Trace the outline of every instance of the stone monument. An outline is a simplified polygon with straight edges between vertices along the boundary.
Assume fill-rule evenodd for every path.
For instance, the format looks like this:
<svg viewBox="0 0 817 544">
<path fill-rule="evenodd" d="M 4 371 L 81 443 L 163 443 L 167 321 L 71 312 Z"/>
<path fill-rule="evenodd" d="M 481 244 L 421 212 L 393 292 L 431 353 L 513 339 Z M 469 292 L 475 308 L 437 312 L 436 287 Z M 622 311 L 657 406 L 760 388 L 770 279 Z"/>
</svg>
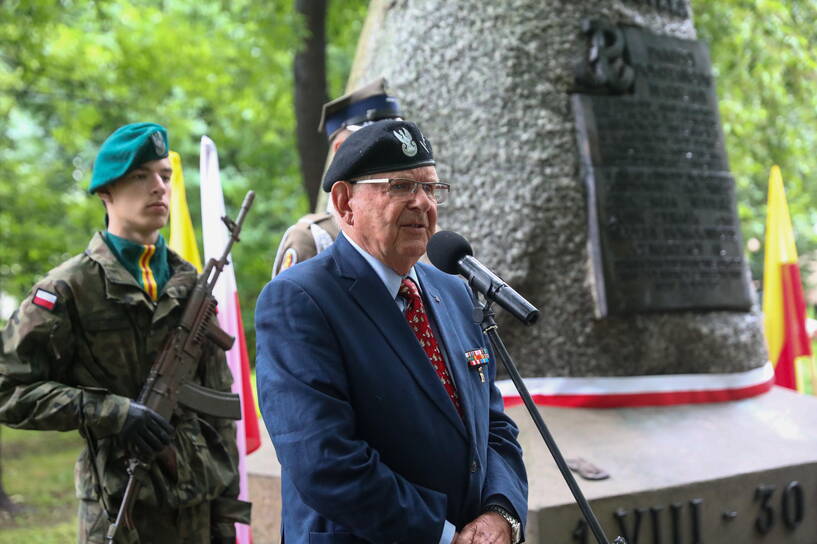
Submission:
<svg viewBox="0 0 817 544">
<path fill-rule="evenodd" d="M 435 144 L 439 175 L 453 184 L 452 204 L 440 214 L 441 227 L 459 232 L 472 242 L 476 256 L 541 310 L 540 322 L 528 329 L 504 319 L 499 324 L 523 376 L 615 376 L 739 371 L 763 366 L 766 362 L 760 319 L 751 307 L 747 283 L 734 202 L 734 182 L 728 173 L 708 60 L 703 45 L 687 46 L 683 58 L 671 57 L 680 40 L 665 47 L 665 58 L 649 58 L 642 42 L 636 62 L 654 73 L 686 62 L 690 55 L 699 62 L 692 75 L 709 78 L 697 87 L 710 117 L 687 124 L 707 133 L 694 148 L 683 148 L 697 137 L 690 134 L 676 151 L 669 142 L 651 156 L 643 156 L 646 142 L 632 140 L 639 132 L 636 122 L 657 128 L 660 123 L 632 110 L 651 98 L 643 74 L 636 74 L 633 95 L 595 95 L 577 80 L 577 65 L 588 57 L 593 37 L 581 26 L 585 20 L 606 20 L 611 25 L 632 25 L 631 34 L 650 35 L 656 43 L 666 39 L 695 40 L 695 29 L 687 0 L 554 1 L 512 0 L 501 2 L 374 0 L 359 44 L 350 87 L 384 76 L 410 118 L 419 122 Z M 695 156 L 697 176 L 677 188 L 634 202 L 641 209 L 661 201 L 664 214 L 678 213 L 675 234 L 666 234 L 679 244 L 657 248 L 665 259 L 674 251 L 696 251 L 695 240 L 686 241 L 693 227 L 730 229 L 732 237 L 724 248 L 735 261 L 728 272 L 741 276 L 730 281 L 732 304 L 708 304 L 705 296 L 698 296 L 692 312 L 673 304 L 647 304 L 649 312 L 617 312 L 630 291 L 622 274 L 612 278 L 595 255 L 589 225 L 613 219 L 588 207 L 588 178 L 578 137 L 589 130 L 602 131 L 611 121 L 636 144 L 635 160 L 659 161 L 658 153 L 694 152 L 714 142 L 710 164 Z M 702 201 L 709 193 L 696 194 L 699 183 L 721 191 L 714 196 L 724 201 L 725 226 L 713 211 L 703 224 L 685 226 L 682 214 L 697 206 L 692 200 L 679 202 L 687 189 Z M 633 214 L 619 218 L 618 232 L 604 224 L 601 234 L 609 249 L 619 249 L 610 239 L 639 227 Z M 661 181 L 646 167 L 623 156 L 614 163 L 631 170 L 639 168 L 657 188 Z M 597 109 L 594 125 L 577 131 L 577 116 L 590 113 L 594 105 Z M 596 185 L 601 188 L 615 182 L 609 169 L 597 173 Z M 649 271 L 643 259 L 639 273 L 689 273 L 683 267 Z M 599 296 L 604 269 L 608 273 L 607 308 Z M 664 127 L 664 136 L 681 139 L 683 127 Z M 599 106 L 605 96 L 608 102 L 630 102 L 631 108 Z M 616 254 L 618 270 L 638 261 Z M 626 114 L 629 127 L 602 115 Z M 707 294 L 724 291 L 724 278 Z M 703 253 L 713 251 L 704 232 Z M 685 298 L 684 289 L 674 289 L 675 300 Z M 652 115 L 666 114 L 666 108 L 654 107 Z M 610 207 L 616 200 L 596 193 Z M 610 280 L 626 297 L 616 297 Z M 639 180 L 628 175 L 630 188 Z M 619 182 L 618 195 L 627 189 Z M 663 184 L 672 187 L 671 175 Z"/>
<path fill-rule="evenodd" d="M 731 374 L 761 369 L 768 364 L 755 293 L 751 290 L 736 211 L 735 192 L 722 134 L 707 46 L 696 39 L 689 0 L 372 0 L 348 85 L 352 89 L 384 75 L 410 120 L 418 122 L 434 144 L 440 179 L 452 183 L 452 204 L 440 213 L 440 227 L 461 233 L 473 244 L 475 255 L 541 310 L 539 322 L 525 328 L 497 312 L 502 336 L 525 377 L 608 377 Z M 579 480 L 610 540 L 622 534 L 630 544 L 813 543 L 817 526 L 810 514 L 817 508 L 817 439 L 810 438 L 817 419 L 816 400 L 777 389 L 766 395 L 730 403 L 600 410 L 540 407 L 541 414 L 578 473 L 593 478 L 606 473 L 610 478 Z M 525 410 L 514 406 L 508 410 L 520 426 L 530 484 L 527 542 L 584 544 L 595 542 Z M 274 483 L 277 467 L 266 474 Z"/>
</svg>

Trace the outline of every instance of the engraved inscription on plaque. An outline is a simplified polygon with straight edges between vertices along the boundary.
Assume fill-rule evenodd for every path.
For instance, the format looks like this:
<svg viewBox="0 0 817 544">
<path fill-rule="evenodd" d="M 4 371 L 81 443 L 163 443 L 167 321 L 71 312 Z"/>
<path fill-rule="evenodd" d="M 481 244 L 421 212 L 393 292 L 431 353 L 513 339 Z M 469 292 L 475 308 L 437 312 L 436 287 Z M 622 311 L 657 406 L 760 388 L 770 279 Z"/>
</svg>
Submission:
<svg viewBox="0 0 817 544">
<path fill-rule="evenodd" d="M 598 316 L 639 312 L 681 310 L 749 310 L 751 305 L 735 199 L 735 184 L 728 167 L 707 48 L 702 43 L 656 35 L 634 27 L 606 27 L 595 21 L 584 26 L 588 34 L 596 32 L 594 57 L 604 59 L 604 43 L 625 42 L 616 61 L 605 60 L 617 71 L 584 69 L 595 77 L 584 79 L 597 87 L 572 96 L 582 171 L 588 190 L 591 253 L 593 260 Z M 627 90 L 604 81 L 604 73 L 620 74 L 626 64 L 635 74 L 633 83 Z"/>
</svg>

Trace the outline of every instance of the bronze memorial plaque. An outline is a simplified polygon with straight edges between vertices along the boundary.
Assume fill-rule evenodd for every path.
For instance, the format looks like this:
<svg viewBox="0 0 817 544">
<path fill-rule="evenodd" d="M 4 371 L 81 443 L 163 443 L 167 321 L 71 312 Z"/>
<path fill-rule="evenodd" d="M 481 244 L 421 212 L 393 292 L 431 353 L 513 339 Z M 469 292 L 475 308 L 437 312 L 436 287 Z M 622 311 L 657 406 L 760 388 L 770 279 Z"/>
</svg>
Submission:
<svg viewBox="0 0 817 544">
<path fill-rule="evenodd" d="M 718 310 L 749 311 L 751 304 L 735 197 L 735 183 L 729 171 L 707 47 L 700 42 L 657 35 L 635 27 L 618 27 L 587 19 L 582 26 L 590 41 L 589 53 L 577 70 L 578 93 L 572 95 L 582 174 L 587 186 L 590 245 L 598 316 L 677 310 Z"/>
</svg>

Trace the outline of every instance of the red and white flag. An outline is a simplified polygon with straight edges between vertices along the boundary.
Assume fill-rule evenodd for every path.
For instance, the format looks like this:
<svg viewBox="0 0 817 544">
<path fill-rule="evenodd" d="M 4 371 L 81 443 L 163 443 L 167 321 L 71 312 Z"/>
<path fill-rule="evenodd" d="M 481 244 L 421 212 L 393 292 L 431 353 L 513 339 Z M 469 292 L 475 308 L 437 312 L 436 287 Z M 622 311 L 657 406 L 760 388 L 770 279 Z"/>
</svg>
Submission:
<svg viewBox="0 0 817 544">
<path fill-rule="evenodd" d="M 241 396 L 243 419 L 237 422 L 237 437 L 241 486 L 240 499 L 248 500 L 248 489 L 245 456 L 260 447 L 260 437 L 254 397 L 250 381 L 250 369 L 240 309 L 238 292 L 232 261 L 230 257 L 214 289 L 214 295 L 218 302 L 218 320 L 221 327 L 236 339 L 234 346 L 227 353 L 227 360 L 234 378 L 233 391 Z M 201 195 L 201 209 L 205 260 L 220 258 L 229 239 L 229 231 L 221 219 L 226 214 L 221 182 L 216 146 L 207 136 L 201 138 L 200 159 Z M 237 524 L 237 544 L 251 544 L 252 540 L 249 525 Z"/>
<path fill-rule="evenodd" d="M 42 307 L 49 310 L 53 310 L 56 304 L 57 300 L 57 296 L 54 294 L 49 292 L 42 289 L 38 289 L 35 294 L 33 298 L 33 303 L 38 306 Z"/>
<path fill-rule="evenodd" d="M 609 408 L 674 405 L 731 401 L 752 397 L 769 391 L 774 383 L 774 370 L 770 364 L 746 371 L 731 373 L 683 374 L 637 376 L 599 377 L 533 377 L 523 379 L 535 404 L 562 407 L 599 408 Z M 515 406 L 523 402 L 511 380 L 502 380 L 497 382 L 506 407 Z"/>
</svg>

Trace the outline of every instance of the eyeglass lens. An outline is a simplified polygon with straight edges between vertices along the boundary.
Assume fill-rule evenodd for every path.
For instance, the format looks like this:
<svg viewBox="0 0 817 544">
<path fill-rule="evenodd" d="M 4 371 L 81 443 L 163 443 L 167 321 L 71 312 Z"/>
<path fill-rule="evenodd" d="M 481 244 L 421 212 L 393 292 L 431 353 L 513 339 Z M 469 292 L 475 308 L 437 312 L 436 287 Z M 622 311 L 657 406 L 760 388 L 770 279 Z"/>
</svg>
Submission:
<svg viewBox="0 0 817 544">
<path fill-rule="evenodd" d="M 398 197 L 407 197 L 415 193 L 418 186 L 422 188 L 428 197 L 438 203 L 441 203 L 445 201 L 449 191 L 449 187 L 445 184 L 441 183 L 428 183 L 418 182 L 411 180 L 392 180 L 389 184 L 389 193 Z"/>
</svg>

